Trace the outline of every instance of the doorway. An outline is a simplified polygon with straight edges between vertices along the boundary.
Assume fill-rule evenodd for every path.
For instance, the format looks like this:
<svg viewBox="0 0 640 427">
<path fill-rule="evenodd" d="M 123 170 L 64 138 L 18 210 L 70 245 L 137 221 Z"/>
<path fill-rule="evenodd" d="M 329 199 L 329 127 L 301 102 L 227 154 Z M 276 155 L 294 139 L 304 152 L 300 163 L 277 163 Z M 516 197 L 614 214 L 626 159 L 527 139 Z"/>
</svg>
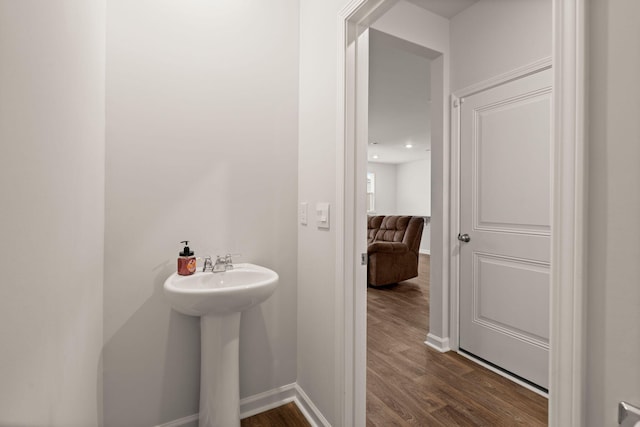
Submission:
<svg viewBox="0 0 640 427">
<path fill-rule="evenodd" d="M 554 86 L 556 90 L 554 101 L 554 135 L 553 228 L 559 232 L 553 237 L 551 307 L 552 314 L 551 341 L 553 350 L 551 354 L 552 390 L 549 419 L 551 425 L 576 425 L 581 416 L 579 394 L 581 383 L 581 362 L 579 350 L 582 324 L 580 320 L 582 279 L 580 275 L 584 255 L 580 247 L 575 248 L 575 237 L 583 222 L 582 204 L 583 200 L 583 143 L 581 129 L 583 125 L 581 101 L 584 64 L 582 60 L 584 18 L 582 1 L 558 1 L 554 2 L 555 25 L 554 32 Z M 360 184 L 355 178 L 357 169 L 362 171 L 362 162 L 358 168 L 356 139 L 358 126 L 357 101 L 357 87 L 362 84 L 355 71 L 358 59 L 356 38 L 373 19 L 391 6 L 389 2 L 363 0 L 350 3 L 339 15 L 344 25 L 339 27 L 339 38 L 344 41 L 344 50 L 340 56 L 339 69 L 344 70 L 343 86 L 339 87 L 341 118 L 339 127 L 345 130 L 339 138 L 341 163 L 346 167 L 338 173 L 338 181 L 343 184 L 339 197 L 343 200 L 356 200 L 355 194 L 366 194 L 364 178 Z M 343 286 L 337 302 L 345 311 L 343 323 L 337 326 L 338 346 L 342 349 L 338 361 L 344 380 L 340 381 L 339 388 L 347 400 L 342 401 L 342 419 L 345 425 L 364 425 L 364 386 L 363 363 L 364 358 L 362 333 L 366 312 L 363 308 L 364 291 Z M 338 250 L 338 276 L 342 285 L 350 283 L 363 283 L 362 266 L 356 267 L 353 249 L 363 250 L 352 239 L 365 234 L 353 219 L 359 205 L 363 210 L 365 205 L 364 200 L 351 207 L 347 202 L 338 211 L 342 214 L 345 240 Z M 443 218 L 444 227 L 443 252 L 448 255 L 452 238 L 447 211 Z M 449 153 L 445 151 L 442 175 L 447 181 L 444 189 L 451 185 L 448 181 Z M 448 330 L 448 312 L 441 317 L 443 330 Z M 443 271 L 443 283 L 449 283 L 448 271 Z M 441 195 L 446 210 L 449 193 Z M 562 280 L 562 290 L 554 284 Z"/>
<path fill-rule="evenodd" d="M 438 59 L 443 54 L 378 31 L 375 24 L 369 29 L 367 41 L 364 32 L 360 37 L 362 47 L 368 40 L 369 50 L 369 113 L 367 201 L 368 210 L 379 208 L 378 214 L 392 214 L 405 215 L 415 213 L 401 209 L 402 204 L 394 200 L 389 208 L 388 192 L 400 198 L 403 185 L 395 185 L 397 170 L 401 164 L 394 163 L 394 155 L 400 158 L 421 143 L 429 143 L 428 136 L 419 134 L 421 130 L 425 135 L 429 130 L 430 67 L 429 58 Z M 368 291 L 369 308 L 368 312 L 369 326 L 374 332 L 368 330 L 369 343 L 369 357 L 367 378 L 369 378 L 368 395 L 375 402 L 379 412 L 393 412 L 395 407 L 405 407 L 403 402 L 394 402 L 388 395 L 397 393 L 379 381 L 384 372 L 383 364 L 395 362 L 398 367 L 404 366 L 420 378 L 408 379 L 403 388 L 412 388 L 412 397 L 420 396 L 429 401 L 429 394 L 439 390 L 444 397 L 451 391 L 434 384 L 421 390 L 422 376 L 438 376 L 437 371 L 419 369 L 412 363 L 419 360 L 428 361 L 429 366 L 441 363 L 460 364 L 455 371 L 476 370 L 462 361 L 446 356 L 432 355 L 419 346 L 414 348 L 409 340 L 422 344 L 427 337 L 428 309 L 420 312 L 418 302 L 428 305 L 429 278 L 419 277 L 416 283 L 404 282 L 386 288 L 370 287 Z M 520 412 L 514 402 L 487 399 L 482 402 L 484 407 L 502 406 L 509 413 L 519 413 L 522 418 L 528 418 L 530 425 L 542 425 L 539 417 L 547 418 L 546 402 L 536 396 L 527 396 Z M 431 420 L 452 415 L 463 419 L 466 415 L 450 399 L 443 397 L 428 411 L 418 410 L 420 419 Z M 493 373 L 486 374 L 478 371 L 466 378 L 447 378 L 461 386 L 458 397 L 472 405 L 473 395 L 480 395 L 470 378 L 492 377 Z M 545 179 L 536 180 L 543 188 L 546 180 L 546 219 L 548 224 L 549 166 L 539 171 L 546 174 Z M 479 418 L 468 422 L 509 424 L 516 421 L 506 418 Z M 407 343 L 394 338 L 412 329 L 421 330 L 423 336 L 410 338 L 407 333 Z M 547 145 L 541 149 L 548 164 L 549 130 L 548 119 L 544 141 Z M 543 323 L 547 329 L 541 336 L 548 337 L 548 298 L 541 313 L 547 313 Z M 391 191 L 384 191 L 382 185 L 394 181 Z M 380 325 L 394 325 L 395 335 Z M 403 376 L 400 370 L 394 377 L 401 385 Z M 411 121 L 412 115 L 419 116 L 418 127 Z M 420 256 L 420 262 L 429 266 L 429 258 Z M 413 319 L 418 312 L 423 315 L 422 323 Z M 412 303 L 403 307 L 402 293 L 406 299 Z M 401 319 L 405 319 L 405 312 L 411 312 L 413 316 L 407 317 L 404 324 Z M 382 96 L 387 101 L 383 109 L 380 104 Z M 441 79 L 434 86 L 442 88 L 443 84 Z M 406 407 L 400 412 L 415 413 Z M 439 140 L 440 148 L 445 142 L 441 135 Z M 378 422 L 392 422 L 389 418 L 381 421 L 378 416 Z M 473 346 L 467 344 L 466 351 L 473 350 Z M 436 103 L 436 108 L 442 108 L 443 103 Z M 384 345 L 389 347 L 386 355 Z M 400 153 L 392 152 L 395 147 Z M 549 287 L 545 287 L 546 297 Z M 546 372 L 546 362 L 542 371 Z M 419 91 L 426 88 L 425 94 Z M 548 257 L 548 238 L 546 252 Z M 377 265 L 373 272 L 379 271 Z M 393 51 L 385 52 L 385 48 Z M 543 353 L 545 361 L 547 353 Z M 407 135 L 413 136 L 412 141 Z M 386 28 L 384 22 L 381 27 Z"/>
</svg>

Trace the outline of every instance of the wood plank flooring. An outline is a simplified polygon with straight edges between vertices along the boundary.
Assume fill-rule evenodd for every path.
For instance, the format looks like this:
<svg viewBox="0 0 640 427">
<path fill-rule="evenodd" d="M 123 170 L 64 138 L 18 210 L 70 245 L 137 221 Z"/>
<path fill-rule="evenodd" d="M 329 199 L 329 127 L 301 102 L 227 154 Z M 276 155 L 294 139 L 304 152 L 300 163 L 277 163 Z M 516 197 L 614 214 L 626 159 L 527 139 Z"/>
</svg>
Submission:
<svg viewBox="0 0 640 427">
<path fill-rule="evenodd" d="M 429 255 L 421 255 L 418 278 L 385 287 L 368 288 L 367 355 L 367 426 L 402 426 L 406 425 L 429 426 L 547 426 L 547 399 L 540 396 L 484 368 L 453 352 L 442 354 L 424 344 L 428 328 L 429 274 Z"/>
<path fill-rule="evenodd" d="M 367 404 L 367 426 L 375 427 L 402 426 L 523 426 L 547 426 L 547 400 L 540 396 L 452 352 L 442 354 L 424 344 L 428 328 L 429 272 L 429 256 L 421 255 L 418 278 L 386 287 L 368 289 Z M 293 402 L 281 407 L 242 420 L 242 427 L 310 426 Z"/>
<path fill-rule="evenodd" d="M 271 410 L 241 420 L 241 427 L 279 427 L 283 426 L 292 427 L 308 427 L 310 424 L 295 404 L 292 402 Z"/>
</svg>

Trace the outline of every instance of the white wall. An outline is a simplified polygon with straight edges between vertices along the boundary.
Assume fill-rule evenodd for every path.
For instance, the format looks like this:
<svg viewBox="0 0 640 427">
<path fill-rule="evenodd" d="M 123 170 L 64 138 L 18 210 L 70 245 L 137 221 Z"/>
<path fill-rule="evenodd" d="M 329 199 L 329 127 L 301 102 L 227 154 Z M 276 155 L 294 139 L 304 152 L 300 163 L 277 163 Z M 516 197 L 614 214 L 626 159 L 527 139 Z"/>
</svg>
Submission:
<svg viewBox="0 0 640 427">
<path fill-rule="evenodd" d="M 514 1 L 494 0 L 480 0 L 451 19 L 451 91 L 455 91 L 541 59 L 551 56 L 552 37 L 551 18 L 552 13 L 551 0 L 518 0 Z"/>
<path fill-rule="evenodd" d="M 405 215 L 426 216 L 430 216 L 431 212 L 431 158 L 399 164 L 397 167 L 397 212 Z"/>
<path fill-rule="evenodd" d="M 431 254 L 431 218 L 425 223 L 423 230 L 419 251 L 423 254 Z"/>
<path fill-rule="evenodd" d="M 105 0 L 2 1 L 0 5 L 0 217 L 0 231 L 3 241 L 0 251 L 0 340 L 0 426 L 81 427 L 98 426 L 100 417 L 100 351 L 102 343 L 102 304 L 104 197 L 104 84 Z"/>
<path fill-rule="evenodd" d="M 336 16 L 347 0 L 300 0 L 300 110 L 299 115 L 298 200 L 309 202 L 310 208 L 317 202 L 330 202 L 335 208 L 336 194 L 336 180 L 337 56 L 337 35 Z M 307 226 L 298 227 L 298 383 L 332 425 L 337 425 L 338 406 L 342 396 L 336 396 L 336 385 L 337 375 L 335 363 L 335 324 L 336 314 L 335 299 L 336 243 L 335 226 L 328 230 L 319 230 L 311 223 Z M 335 209 L 330 222 L 335 225 Z"/>
<path fill-rule="evenodd" d="M 375 215 L 407 215 L 430 216 L 431 194 L 431 163 L 429 159 L 397 164 L 392 164 L 373 162 L 368 162 L 367 171 L 375 174 Z"/>
<path fill-rule="evenodd" d="M 368 162 L 367 171 L 375 174 L 375 215 L 395 215 L 397 212 L 397 165 L 391 164 L 372 162 Z"/>
<path fill-rule="evenodd" d="M 590 2 L 589 85 L 590 108 L 588 112 L 589 136 L 589 203 L 588 207 L 589 223 L 587 228 L 588 244 L 588 301 L 586 339 L 587 381 L 584 393 L 586 415 L 584 419 L 588 426 L 617 426 L 617 403 L 623 400 L 640 406 L 640 336 L 636 326 L 640 324 L 640 262 L 640 192 L 636 189 L 640 178 L 638 163 L 640 156 L 640 103 L 640 84 L 638 80 L 640 73 L 640 28 L 637 24 L 637 18 L 640 14 L 640 3 L 635 0 L 594 0 Z"/>
<path fill-rule="evenodd" d="M 429 155 L 428 159 L 399 164 L 397 168 L 397 209 L 399 213 L 417 216 L 431 216 L 431 155 L 430 150 L 427 154 Z M 425 225 L 421 239 L 420 250 L 423 253 L 430 253 L 431 220 L 429 220 Z"/>
<path fill-rule="evenodd" d="M 294 0 L 253 1 L 226 1 L 114 0 L 109 2 L 107 36 L 107 133 L 105 275 L 104 426 L 153 426 L 198 412 L 199 378 L 199 319 L 172 312 L 162 296 L 162 283 L 175 269 L 180 240 L 189 239 L 197 255 L 239 253 L 238 262 L 253 262 L 274 269 L 281 276 L 278 290 L 267 302 L 243 313 L 240 336 L 240 391 L 242 399 L 296 381 L 296 224 L 298 84 L 298 3 Z"/>
</svg>

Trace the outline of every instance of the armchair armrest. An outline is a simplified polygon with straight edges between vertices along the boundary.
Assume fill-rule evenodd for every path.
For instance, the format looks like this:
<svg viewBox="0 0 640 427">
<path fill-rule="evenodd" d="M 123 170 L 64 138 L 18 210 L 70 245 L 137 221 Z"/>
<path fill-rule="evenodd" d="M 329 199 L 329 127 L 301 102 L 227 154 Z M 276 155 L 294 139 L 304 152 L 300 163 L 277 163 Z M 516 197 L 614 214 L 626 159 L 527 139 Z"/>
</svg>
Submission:
<svg viewBox="0 0 640 427">
<path fill-rule="evenodd" d="M 407 244 L 400 242 L 395 242 L 377 241 L 368 245 L 368 254 L 377 253 L 405 253 L 409 251 L 409 248 Z"/>
</svg>

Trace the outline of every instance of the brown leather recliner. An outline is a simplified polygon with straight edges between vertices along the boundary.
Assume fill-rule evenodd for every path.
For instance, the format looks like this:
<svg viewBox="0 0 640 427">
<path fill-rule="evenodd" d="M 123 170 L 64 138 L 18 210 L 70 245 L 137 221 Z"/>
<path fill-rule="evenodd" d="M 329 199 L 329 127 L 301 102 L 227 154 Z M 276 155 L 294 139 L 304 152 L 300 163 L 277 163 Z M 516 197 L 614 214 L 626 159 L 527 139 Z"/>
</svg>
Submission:
<svg viewBox="0 0 640 427">
<path fill-rule="evenodd" d="M 368 216 L 368 285 L 379 286 L 395 283 L 418 276 L 418 263 L 420 243 L 425 220 L 421 217 L 403 216 Z"/>
</svg>

